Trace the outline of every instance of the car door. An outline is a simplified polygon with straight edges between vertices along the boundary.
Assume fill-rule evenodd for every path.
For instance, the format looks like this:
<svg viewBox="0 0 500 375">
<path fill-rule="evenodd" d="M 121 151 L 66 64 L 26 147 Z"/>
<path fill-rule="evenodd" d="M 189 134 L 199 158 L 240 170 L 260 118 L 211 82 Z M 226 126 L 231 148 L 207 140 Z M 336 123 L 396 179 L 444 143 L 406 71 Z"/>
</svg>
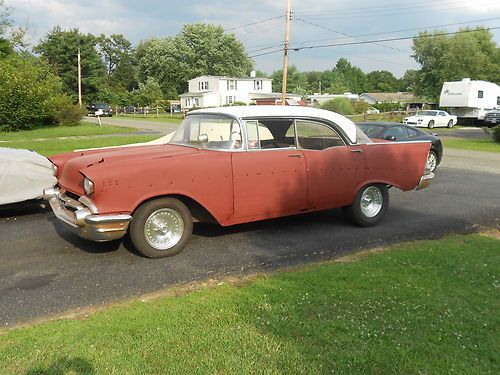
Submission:
<svg viewBox="0 0 500 375">
<path fill-rule="evenodd" d="M 232 153 L 232 163 L 234 190 L 234 212 L 235 222 L 258 220 L 296 213 L 307 210 L 308 206 L 307 197 L 307 178 L 306 165 L 303 153 L 295 147 L 296 138 L 292 127 L 293 134 L 287 133 L 294 121 L 290 119 L 260 119 L 258 120 L 246 120 L 248 139 L 247 151 Z"/>
<path fill-rule="evenodd" d="M 365 178 L 363 146 L 348 146 L 334 128 L 324 123 L 313 120 L 296 120 L 297 137 L 300 150 L 304 153 L 307 166 L 307 193 L 309 204 L 315 208 L 326 208 L 349 204 L 352 202 L 359 186 Z"/>
<path fill-rule="evenodd" d="M 448 121 L 448 118 L 445 112 L 443 111 L 439 111 L 438 114 L 437 118 L 437 122 L 436 125 L 442 126 L 446 126 Z"/>
</svg>

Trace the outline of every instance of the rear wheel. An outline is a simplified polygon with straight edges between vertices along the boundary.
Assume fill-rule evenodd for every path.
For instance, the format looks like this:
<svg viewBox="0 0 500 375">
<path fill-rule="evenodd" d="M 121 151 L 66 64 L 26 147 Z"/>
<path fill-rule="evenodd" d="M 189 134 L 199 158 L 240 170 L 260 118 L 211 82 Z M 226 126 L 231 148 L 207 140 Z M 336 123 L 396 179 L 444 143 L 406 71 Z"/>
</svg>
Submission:
<svg viewBox="0 0 500 375">
<path fill-rule="evenodd" d="M 437 164 L 437 155 L 434 151 L 430 151 L 428 155 L 427 162 L 427 168 L 430 172 L 434 172 L 436 170 Z"/>
<path fill-rule="evenodd" d="M 389 203 L 389 196 L 388 189 L 385 185 L 379 184 L 371 184 L 365 186 L 359 190 L 352 204 L 343 208 L 344 212 L 349 220 L 355 224 L 364 227 L 376 225 L 382 220 L 387 210 Z"/>
<path fill-rule="evenodd" d="M 432 121 L 429 121 L 428 126 L 429 130 L 430 129 L 434 128 L 434 120 L 430 120 Z"/>
<path fill-rule="evenodd" d="M 172 198 L 160 198 L 148 202 L 139 207 L 133 216 L 130 226 L 130 237 L 133 244 L 140 253 L 150 258 L 158 258 L 172 256 L 181 252 L 184 248 L 192 232 L 193 226 L 192 217 L 187 207 L 179 200 Z"/>
<path fill-rule="evenodd" d="M 452 128 L 453 126 L 453 120 L 449 120 L 448 125 L 447 123 L 447 128 Z"/>
</svg>

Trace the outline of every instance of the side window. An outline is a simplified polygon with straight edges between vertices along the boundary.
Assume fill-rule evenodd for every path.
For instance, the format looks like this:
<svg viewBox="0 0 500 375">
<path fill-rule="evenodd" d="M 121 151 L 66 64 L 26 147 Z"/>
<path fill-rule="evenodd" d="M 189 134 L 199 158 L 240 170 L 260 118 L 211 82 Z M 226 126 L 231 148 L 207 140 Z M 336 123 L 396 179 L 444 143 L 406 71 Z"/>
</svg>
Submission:
<svg viewBox="0 0 500 375">
<path fill-rule="evenodd" d="M 440 111 L 438 115 L 441 116 L 446 116 L 446 114 L 444 112 Z"/>
<path fill-rule="evenodd" d="M 413 137 L 417 137 L 419 134 L 417 130 L 415 129 L 410 128 L 406 128 L 407 133 L 408 131 L 408 135 L 411 139 Z"/>
<path fill-rule="evenodd" d="M 301 148 L 312 150 L 323 150 L 327 148 L 346 145 L 344 143 L 337 133 L 331 128 L 324 124 L 313 121 L 305 120 L 297 120 L 296 123 L 298 142 Z"/>
<path fill-rule="evenodd" d="M 292 119 L 256 119 L 254 120 L 246 120 L 246 124 L 248 137 L 248 147 L 250 150 L 255 149 L 266 149 L 289 148 L 296 148 L 295 141 L 295 133 Z"/>
<path fill-rule="evenodd" d="M 483 98 L 484 94 L 482 90 L 478 90 L 478 98 Z"/>
<path fill-rule="evenodd" d="M 405 128 L 401 126 L 396 126 L 389 128 L 386 132 L 385 137 L 391 137 L 391 136 L 396 138 L 396 140 L 403 138 L 407 138 L 408 136 Z"/>
</svg>

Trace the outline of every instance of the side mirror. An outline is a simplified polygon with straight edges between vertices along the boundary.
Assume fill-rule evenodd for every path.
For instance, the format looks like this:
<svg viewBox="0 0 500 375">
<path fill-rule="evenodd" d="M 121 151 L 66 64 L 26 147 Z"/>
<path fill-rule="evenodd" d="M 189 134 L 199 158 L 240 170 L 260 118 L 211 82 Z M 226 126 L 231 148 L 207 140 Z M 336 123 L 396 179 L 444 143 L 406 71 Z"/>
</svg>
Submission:
<svg viewBox="0 0 500 375">
<path fill-rule="evenodd" d="M 387 136 L 386 135 L 385 140 L 393 141 L 396 141 L 396 137 L 394 136 Z"/>
</svg>

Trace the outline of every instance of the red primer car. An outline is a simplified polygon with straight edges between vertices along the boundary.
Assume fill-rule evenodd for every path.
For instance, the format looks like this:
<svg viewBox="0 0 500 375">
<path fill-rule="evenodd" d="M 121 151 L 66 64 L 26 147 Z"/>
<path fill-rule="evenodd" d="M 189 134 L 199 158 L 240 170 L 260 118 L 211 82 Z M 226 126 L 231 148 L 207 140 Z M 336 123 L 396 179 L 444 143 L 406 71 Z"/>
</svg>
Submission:
<svg viewBox="0 0 500 375">
<path fill-rule="evenodd" d="M 406 191 L 427 187 L 434 175 L 425 170 L 427 156 L 431 145 L 429 141 L 372 143 L 349 119 L 335 113 L 312 108 L 285 106 L 250 106 L 205 109 L 190 112 L 168 144 L 81 151 L 49 157 L 57 167 L 58 185 L 44 193 L 58 219 L 82 237 L 93 241 L 106 241 L 118 239 L 128 233 L 136 249 L 146 256 L 154 258 L 175 255 L 183 249 L 191 234 L 194 221 L 210 221 L 225 226 L 343 206 L 346 215 L 357 225 L 368 226 L 376 224 L 383 218 L 389 203 L 388 188 L 393 187 Z"/>
</svg>

